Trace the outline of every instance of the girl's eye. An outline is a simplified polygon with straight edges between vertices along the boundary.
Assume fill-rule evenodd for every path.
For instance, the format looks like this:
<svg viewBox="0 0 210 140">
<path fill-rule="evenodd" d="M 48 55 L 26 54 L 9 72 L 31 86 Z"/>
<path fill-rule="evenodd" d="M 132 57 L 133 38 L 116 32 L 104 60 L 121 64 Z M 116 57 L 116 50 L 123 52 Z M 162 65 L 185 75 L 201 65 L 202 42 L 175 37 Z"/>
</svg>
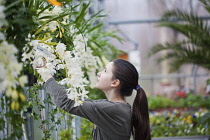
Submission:
<svg viewBox="0 0 210 140">
<path fill-rule="evenodd" d="M 106 72 L 106 69 L 104 69 L 104 72 Z"/>
</svg>

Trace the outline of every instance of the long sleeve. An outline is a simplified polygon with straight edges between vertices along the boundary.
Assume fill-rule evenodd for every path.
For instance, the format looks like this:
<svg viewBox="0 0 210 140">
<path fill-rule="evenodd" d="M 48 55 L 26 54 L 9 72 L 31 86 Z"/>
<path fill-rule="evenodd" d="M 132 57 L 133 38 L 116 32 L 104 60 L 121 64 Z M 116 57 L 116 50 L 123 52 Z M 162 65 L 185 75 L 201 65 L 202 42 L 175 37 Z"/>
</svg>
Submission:
<svg viewBox="0 0 210 140">
<path fill-rule="evenodd" d="M 125 136 L 129 136 L 131 134 L 129 133 L 121 133 L 121 129 L 122 130 L 126 129 L 130 131 L 130 108 L 131 107 L 126 104 L 109 102 L 108 100 L 88 100 L 84 101 L 82 105 L 75 107 L 74 106 L 74 100 L 69 99 L 67 95 L 66 94 L 66 90 L 57 83 L 54 78 L 49 78 L 44 85 L 45 90 L 50 94 L 55 104 L 62 109 L 72 114 L 83 117 L 89 120 L 95 124 L 103 131 L 108 135 L 112 133 L 119 135 Z M 124 116 L 122 118 L 122 114 L 123 112 Z"/>
</svg>

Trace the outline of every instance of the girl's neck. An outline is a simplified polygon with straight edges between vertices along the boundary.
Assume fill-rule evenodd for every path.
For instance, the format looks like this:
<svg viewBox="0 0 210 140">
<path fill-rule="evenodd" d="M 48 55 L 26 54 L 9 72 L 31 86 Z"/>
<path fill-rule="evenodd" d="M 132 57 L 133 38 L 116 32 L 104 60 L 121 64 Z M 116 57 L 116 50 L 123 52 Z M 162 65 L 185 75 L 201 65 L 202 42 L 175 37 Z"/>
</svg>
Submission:
<svg viewBox="0 0 210 140">
<path fill-rule="evenodd" d="M 118 98 L 110 100 L 108 101 L 115 102 L 127 103 L 125 99 L 116 99 Z"/>
<path fill-rule="evenodd" d="M 114 102 L 119 102 L 126 103 L 126 102 L 125 98 L 120 95 L 119 93 L 113 92 L 108 92 L 110 93 L 105 93 L 106 96 L 109 101 Z"/>
</svg>

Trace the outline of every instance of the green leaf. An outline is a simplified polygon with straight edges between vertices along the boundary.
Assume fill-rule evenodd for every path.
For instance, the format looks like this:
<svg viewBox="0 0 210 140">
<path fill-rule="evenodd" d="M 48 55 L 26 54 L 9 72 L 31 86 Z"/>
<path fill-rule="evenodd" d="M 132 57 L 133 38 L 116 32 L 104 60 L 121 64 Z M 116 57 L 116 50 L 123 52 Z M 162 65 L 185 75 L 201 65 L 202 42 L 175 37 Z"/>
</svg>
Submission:
<svg viewBox="0 0 210 140">
<path fill-rule="evenodd" d="M 97 25 L 92 28 L 90 28 L 87 32 L 87 33 L 91 32 L 96 29 L 98 29 L 98 28 L 103 26 L 103 24 L 101 23 Z"/>
<path fill-rule="evenodd" d="M 46 6 L 46 7 L 41 9 L 37 14 L 37 16 L 38 16 L 46 10 L 50 8 L 52 6 L 50 5 Z"/>
<path fill-rule="evenodd" d="M 84 5 L 80 7 L 82 7 L 79 13 L 80 13 L 77 17 L 75 21 L 75 22 L 80 23 L 81 21 L 81 19 L 82 21 L 87 13 L 87 10 L 90 4 L 90 2 L 87 4 L 82 4 Z"/>
<path fill-rule="evenodd" d="M 18 0 L 14 2 L 7 6 L 6 5 L 6 10 L 7 10 L 17 5 L 23 1 L 24 0 Z"/>
<path fill-rule="evenodd" d="M 204 124 L 209 124 L 210 120 L 210 112 L 208 112 L 202 116 L 201 119 L 201 123 Z"/>
</svg>

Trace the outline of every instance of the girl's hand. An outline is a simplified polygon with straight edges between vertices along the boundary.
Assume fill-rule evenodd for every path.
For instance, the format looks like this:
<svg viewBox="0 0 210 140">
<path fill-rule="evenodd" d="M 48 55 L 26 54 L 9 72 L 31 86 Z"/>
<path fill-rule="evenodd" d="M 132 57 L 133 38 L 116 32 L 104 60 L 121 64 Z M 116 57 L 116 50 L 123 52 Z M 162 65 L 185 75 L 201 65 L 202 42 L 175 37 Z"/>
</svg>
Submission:
<svg viewBox="0 0 210 140">
<path fill-rule="evenodd" d="M 46 59 L 43 59 L 43 61 L 41 65 L 37 66 L 36 65 L 36 69 L 42 68 L 46 67 L 46 62 L 47 64 Z"/>
<path fill-rule="evenodd" d="M 51 74 L 50 70 L 48 68 L 47 70 L 46 63 L 47 63 L 46 60 L 43 60 L 43 65 L 37 66 L 36 68 L 37 72 L 41 75 L 42 78 L 45 82 L 52 77 L 53 77 Z"/>
</svg>

